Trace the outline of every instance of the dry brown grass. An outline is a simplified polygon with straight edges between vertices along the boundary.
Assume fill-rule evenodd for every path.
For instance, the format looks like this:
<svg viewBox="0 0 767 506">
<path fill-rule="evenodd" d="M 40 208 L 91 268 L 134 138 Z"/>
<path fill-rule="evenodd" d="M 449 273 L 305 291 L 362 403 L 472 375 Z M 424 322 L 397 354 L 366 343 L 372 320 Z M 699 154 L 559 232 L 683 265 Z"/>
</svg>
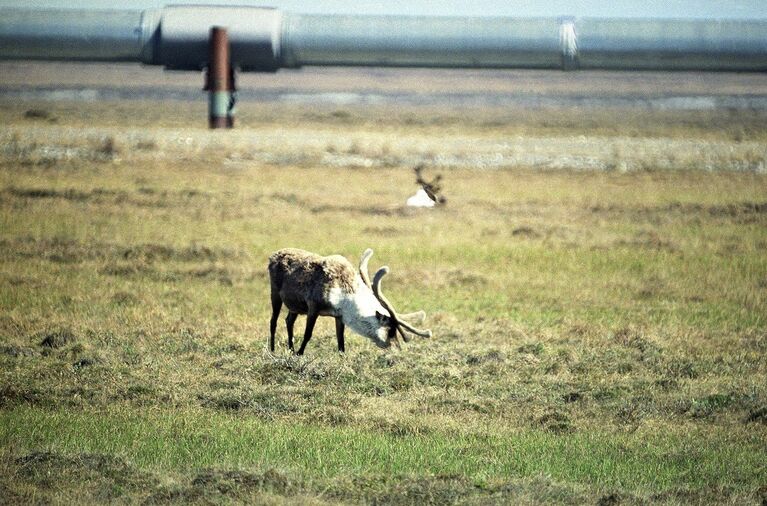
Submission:
<svg viewBox="0 0 767 506">
<path fill-rule="evenodd" d="M 131 103 L 97 107 L 83 104 L 2 104 L 0 142 L 0 495 L 26 501 L 262 502 L 500 503 L 665 502 L 671 504 L 758 501 L 763 499 L 767 312 L 767 190 L 762 129 L 735 140 L 729 130 L 762 121 L 757 113 L 741 122 L 715 111 L 688 130 L 670 116 L 628 115 L 619 127 L 606 111 L 593 114 L 607 126 L 585 126 L 582 138 L 554 121 L 552 111 L 526 112 L 519 123 L 482 124 L 484 111 L 468 119 L 447 111 L 309 110 L 245 106 L 240 129 L 218 133 L 188 125 L 204 117 L 204 107 Z M 304 358 L 265 353 L 269 309 L 265 266 L 268 253 L 286 245 L 355 258 L 368 246 L 392 269 L 389 291 L 399 306 L 426 309 L 435 338 L 413 342 L 401 352 L 383 353 L 351 335 L 345 357 L 334 352 L 332 323 L 322 320 Z M 403 201 L 415 190 L 412 162 L 444 173 L 447 207 L 431 210 L 406 209 Z M 574 122 L 580 117 L 573 111 L 555 117 Z"/>
</svg>

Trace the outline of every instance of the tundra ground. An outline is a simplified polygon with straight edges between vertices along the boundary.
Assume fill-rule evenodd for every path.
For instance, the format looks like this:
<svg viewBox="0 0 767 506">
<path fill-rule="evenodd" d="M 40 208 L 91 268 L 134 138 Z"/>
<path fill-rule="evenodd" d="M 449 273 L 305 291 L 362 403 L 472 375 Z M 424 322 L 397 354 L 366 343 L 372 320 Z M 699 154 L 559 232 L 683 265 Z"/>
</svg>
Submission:
<svg viewBox="0 0 767 506">
<path fill-rule="evenodd" d="M 10 502 L 242 503 L 506 504 L 510 503 L 619 504 L 762 503 L 767 500 L 767 196 L 765 117 L 760 111 L 474 111 L 470 116 L 438 109 L 310 108 L 244 105 L 235 132 L 207 132 L 204 103 L 2 103 L 0 138 L 0 497 Z M 387 295 L 401 311 L 426 310 L 433 339 L 415 339 L 400 351 L 383 352 L 350 333 L 345 356 L 336 352 L 332 319 L 321 319 L 304 358 L 288 354 L 281 321 L 276 355 L 266 351 L 269 311 L 266 256 L 287 245 L 357 260 L 367 246 L 376 250 L 370 268 L 388 264 Z M 418 162 L 443 175 L 447 206 L 429 210 L 406 209 L 403 201 L 416 190 L 412 168 Z"/>
</svg>

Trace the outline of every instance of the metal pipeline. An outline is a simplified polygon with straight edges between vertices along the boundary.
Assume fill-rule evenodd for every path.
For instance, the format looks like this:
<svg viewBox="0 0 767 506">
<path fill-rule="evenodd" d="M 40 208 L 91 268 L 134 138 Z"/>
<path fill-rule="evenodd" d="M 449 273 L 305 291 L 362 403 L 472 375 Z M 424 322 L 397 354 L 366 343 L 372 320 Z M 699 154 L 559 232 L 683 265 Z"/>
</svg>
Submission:
<svg viewBox="0 0 767 506">
<path fill-rule="evenodd" d="M 0 59 L 47 59 L 113 61 L 138 61 L 173 69 L 198 70 L 208 66 L 208 36 L 211 26 L 228 27 L 232 65 L 243 71 L 266 71 L 312 65 L 496 68 L 760 71 L 767 71 L 767 20 L 700 20 L 559 18 L 360 16 L 296 14 L 260 7 L 171 6 L 156 10 L 138 11 L 43 11 L 0 9 Z"/>
<path fill-rule="evenodd" d="M 94 10 L 46 10 L 0 9 L 0 59 L 72 60 L 77 61 L 140 61 L 142 48 L 141 25 L 142 12 L 138 11 Z"/>
</svg>

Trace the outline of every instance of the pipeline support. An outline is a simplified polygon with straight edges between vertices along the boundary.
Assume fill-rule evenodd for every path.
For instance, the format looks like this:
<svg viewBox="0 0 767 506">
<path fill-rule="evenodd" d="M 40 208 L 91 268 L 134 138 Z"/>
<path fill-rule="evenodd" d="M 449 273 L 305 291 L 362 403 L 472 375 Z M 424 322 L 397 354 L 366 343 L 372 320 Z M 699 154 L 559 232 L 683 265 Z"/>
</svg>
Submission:
<svg viewBox="0 0 767 506">
<path fill-rule="evenodd" d="M 209 94 L 209 125 L 210 129 L 227 128 L 234 128 L 234 72 L 230 59 L 230 47 L 227 28 L 215 26 L 210 29 L 209 38 L 209 54 L 205 89 Z"/>
</svg>

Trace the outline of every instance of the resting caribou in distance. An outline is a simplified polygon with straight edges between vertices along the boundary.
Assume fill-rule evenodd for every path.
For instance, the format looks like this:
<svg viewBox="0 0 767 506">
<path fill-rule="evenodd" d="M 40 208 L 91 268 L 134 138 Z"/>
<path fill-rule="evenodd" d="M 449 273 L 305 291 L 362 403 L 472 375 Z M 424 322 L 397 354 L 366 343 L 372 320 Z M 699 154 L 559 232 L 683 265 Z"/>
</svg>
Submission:
<svg viewBox="0 0 767 506">
<path fill-rule="evenodd" d="M 307 316 L 303 340 L 297 353 L 302 356 L 311 337 L 318 316 L 331 316 L 335 318 L 338 350 L 344 352 L 344 331 L 346 326 L 370 340 L 380 348 L 389 348 L 393 343 L 399 346 L 397 333 L 408 343 L 407 332 L 424 337 L 431 337 L 431 331 L 417 329 L 405 320 L 425 319 L 424 311 L 407 314 L 399 314 L 383 294 L 381 288 L 381 280 L 389 271 L 388 266 L 381 267 L 375 274 L 371 284 L 367 265 L 374 252 L 368 248 L 362 255 L 357 271 L 344 256 L 334 255 L 325 257 L 296 248 L 285 248 L 277 251 L 270 256 L 268 269 L 270 278 L 272 311 L 269 347 L 274 352 L 277 322 L 283 303 L 289 311 L 286 320 L 289 348 L 293 351 L 293 327 L 299 313 Z"/>
</svg>

